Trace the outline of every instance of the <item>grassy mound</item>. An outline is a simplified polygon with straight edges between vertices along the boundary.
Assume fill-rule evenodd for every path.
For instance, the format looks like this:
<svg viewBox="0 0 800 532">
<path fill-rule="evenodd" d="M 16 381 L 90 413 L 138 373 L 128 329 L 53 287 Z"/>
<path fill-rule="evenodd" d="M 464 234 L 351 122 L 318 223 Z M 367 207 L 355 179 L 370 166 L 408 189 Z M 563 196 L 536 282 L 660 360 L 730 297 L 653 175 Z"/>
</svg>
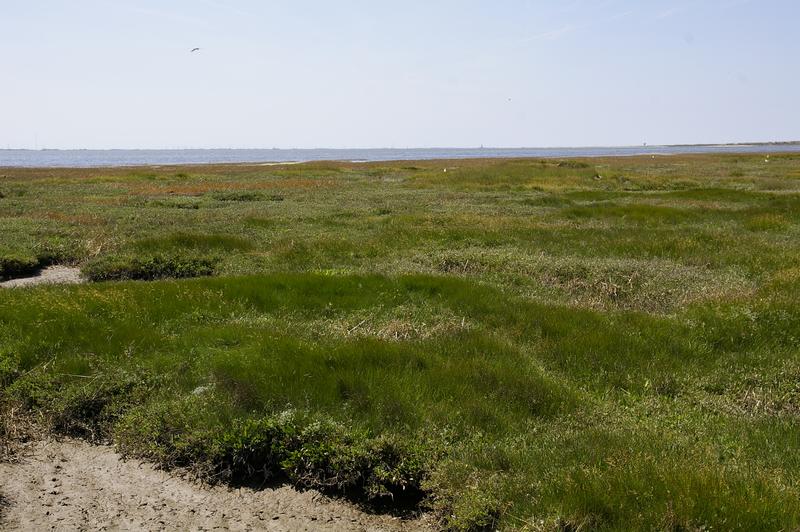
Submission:
<svg viewBox="0 0 800 532">
<path fill-rule="evenodd" d="M 735 306 L 724 309 L 699 307 L 683 318 L 657 318 L 634 313 L 615 315 L 534 304 L 467 281 L 433 277 L 340 277 L 302 274 L 144 284 L 88 285 L 38 291 L 35 298 L 15 292 L 0 293 L 0 334 L 5 402 L 42 416 L 56 432 L 115 441 L 121 451 L 171 467 L 191 467 L 207 479 L 256 483 L 272 477 L 394 507 L 408 505 L 435 510 L 446 527 L 461 529 L 518 524 L 521 516 L 544 516 L 554 526 L 647 529 L 653 521 L 676 527 L 746 528 L 764 523 L 789 529 L 800 524 L 800 509 L 790 477 L 772 477 L 776 466 L 793 476 L 800 467 L 779 450 L 800 435 L 791 418 L 775 417 L 750 425 L 728 411 L 739 406 L 739 388 L 755 378 L 786 380 L 788 368 L 773 355 L 793 348 L 800 321 L 796 298 L 774 297 L 745 316 Z M 415 334 L 391 336 L 401 320 L 419 323 Z M 743 369 L 713 383 L 704 379 L 721 367 Z M 779 390 L 762 392 L 787 413 L 798 403 L 777 404 Z M 798 284 L 792 276 L 769 289 L 782 293 Z"/>
</svg>

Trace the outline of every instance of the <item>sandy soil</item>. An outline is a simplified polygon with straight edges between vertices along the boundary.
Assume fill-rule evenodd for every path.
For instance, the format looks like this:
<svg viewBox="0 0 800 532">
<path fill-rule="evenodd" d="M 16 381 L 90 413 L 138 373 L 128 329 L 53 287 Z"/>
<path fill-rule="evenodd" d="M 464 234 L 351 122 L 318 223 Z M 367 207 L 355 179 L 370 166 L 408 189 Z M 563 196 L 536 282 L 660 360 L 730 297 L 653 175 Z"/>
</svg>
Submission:
<svg viewBox="0 0 800 532">
<path fill-rule="evenodd" d="M 4 499 L 0 528 L 4 530 L 220 530 L 331 530 L 390 531 L 427 529 L 423 521 L 402 521 L 394 517 L 369 515 L 344 502 L 329 499 L 313 491 L 300 492 L 288 487 L 258 491 L 218 487 L 208 488 L 155 469 L 137 461 L 124 461 L 109 447 L 94 446 L 75 441 L 41 442 L 28 446 L 15 463 L 0 463 L 0 502 Z"/>
<path fill-rule="evenodd" d="M 77 268 L 62 266 L 52 266 L 42 269 L 36 276 L 25 278 L 14 279 L 0 283 L 0 287 L 5 288 L 12 288 L 30 286 L 45 284 L 75 284 L 83 282 L 80 270 Z"/>
</svg>

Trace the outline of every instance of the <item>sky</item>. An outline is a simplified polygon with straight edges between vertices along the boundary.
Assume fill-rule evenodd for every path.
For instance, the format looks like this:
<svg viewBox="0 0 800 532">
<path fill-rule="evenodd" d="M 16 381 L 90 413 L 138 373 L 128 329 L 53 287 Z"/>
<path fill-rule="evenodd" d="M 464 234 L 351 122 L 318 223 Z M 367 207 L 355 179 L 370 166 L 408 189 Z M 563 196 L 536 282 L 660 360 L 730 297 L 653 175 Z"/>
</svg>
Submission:
<svg viewBox="0 0 800 532">
<path fill-rule="evenodd" d="M 791 0 L 303 0 L 0 0 L 0 148 L 257 148 L 556 147 L 800 140 L 800 1 Z"/>
</svg>

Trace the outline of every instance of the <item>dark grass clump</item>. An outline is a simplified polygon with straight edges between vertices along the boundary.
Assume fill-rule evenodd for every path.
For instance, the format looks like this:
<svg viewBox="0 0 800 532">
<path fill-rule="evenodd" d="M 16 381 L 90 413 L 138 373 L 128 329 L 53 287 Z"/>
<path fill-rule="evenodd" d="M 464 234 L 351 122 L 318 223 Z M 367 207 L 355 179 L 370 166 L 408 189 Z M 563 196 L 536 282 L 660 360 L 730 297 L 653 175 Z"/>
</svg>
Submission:
<svg viewBox="0 0 800 532">
<path fill-rule="evenodd" d="M 147 206 L 166 209 L 195 210 L 199 210 L 202 205 L 196 198 L 186 198 L 179 197 L 175 198 L 171 198 L 164 200 L 151 200 L 147 202 Z"/>
<path fill-rule="evenodd" d="M 217 261 L 211 258 L 196 257 L 181 255 L 154 255 L 149 257 L 129 256 L 119 256 L 103 257 L 89 262 L 82 269 L 84 276 L 92 282 L 134 280 L 151 281 L 161 279 L 177 279 L 210 276 L 214 274 Z"/>
<path fill-rule="evenodd" d="M 210 197 L 215 200 L 221 202 L 247 203 L 254 202 L 282 202 L 286 198 L 280 194 L 269 194 L 261 192 L 251 191 L 237 191 L 224 191 L 211 193 Z"/>
<path fill-rule="evenodd" d="M 223 192 L 216 192 L 211 194 L 211 196 L 214 200 L 224 202 L 254 202 L 263 201 L 267 199 L 264 193 L 249 191 L 225 191 Z"/>
<path fill-rule="evenodd" d="M 424 495 L 422 486 L 434 456 L 430 447 L 403 439 L 376 437 L 328 418 L 288 411 L 267 417 L 234 420 L 213 425 L 200 425 L 197 411 L 189 412 L 186 408 L 207 409 L 202 399 L 192 397 L 180 401 L 132 410 L 116 427 L 114 435 L 119 449 L 125 454 L 153 459 L 167 467 L 191 467 L 207 480 L 259 487 L 279 481 L 287 481 L 298 487 L 342 495 L 374 505 L 388 504 L 397 508 L 410 504 L 412 508 L 420 504 Z"/>
<path fill-rule="evenodd" d="M 10 279 L 32 275 L 41 268 L 40 262 L 36 257 L 16 256 L 4 256 L 0 257 L 0 281 L 4 281 Z"/>
<path fill-rule="evenodd" d="M 214 275 L 222 256 L 249 251 L 254 245 L 246 239 L 230 235 L 177 233 L 168 236 L 147 238 L 132 243 L 129 248 L 117 254 L 102 256 L 87 263 L 83 269 L 84 275 L 92 281 L 144 280 L 149 281 L 172 278 L 177 279 L 209 276 Z"/>
</svg>

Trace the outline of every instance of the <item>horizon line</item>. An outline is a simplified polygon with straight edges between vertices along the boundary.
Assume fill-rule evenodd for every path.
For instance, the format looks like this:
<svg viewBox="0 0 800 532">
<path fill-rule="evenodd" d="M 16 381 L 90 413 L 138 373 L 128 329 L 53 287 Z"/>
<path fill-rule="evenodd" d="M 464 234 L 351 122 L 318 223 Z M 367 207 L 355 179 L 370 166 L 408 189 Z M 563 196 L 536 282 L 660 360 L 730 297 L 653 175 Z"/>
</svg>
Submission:
<svg viewBox="0 0 800 532">
<path fill-rule="evenodd" d="M 725 142 L 679 143 L 651 144 L 647 143 L 639 144 L 610 144 L 559 146 L 440 146 L 418 147 L 315 147 L 309 148 L 297 147 L 189 147 L 171 148 L 167 147 L 125 148 L 98 148 L 94 147 L 82 148 L 50 148 L 46 147 L 38 148 L 22 148 L 12 147 L 0 148 L 0 152 L 5 151 L 28 151 L 32 152 L 53 151 L 213 151 L 217 150 L 236 151 L 379 151 L 435 150 L 540 150 L 603 149 L 648 148 L 693 147 L 779 145 L 800 144 L 800 140 L 774 140 L 772 141 Z"/>
</svg>

